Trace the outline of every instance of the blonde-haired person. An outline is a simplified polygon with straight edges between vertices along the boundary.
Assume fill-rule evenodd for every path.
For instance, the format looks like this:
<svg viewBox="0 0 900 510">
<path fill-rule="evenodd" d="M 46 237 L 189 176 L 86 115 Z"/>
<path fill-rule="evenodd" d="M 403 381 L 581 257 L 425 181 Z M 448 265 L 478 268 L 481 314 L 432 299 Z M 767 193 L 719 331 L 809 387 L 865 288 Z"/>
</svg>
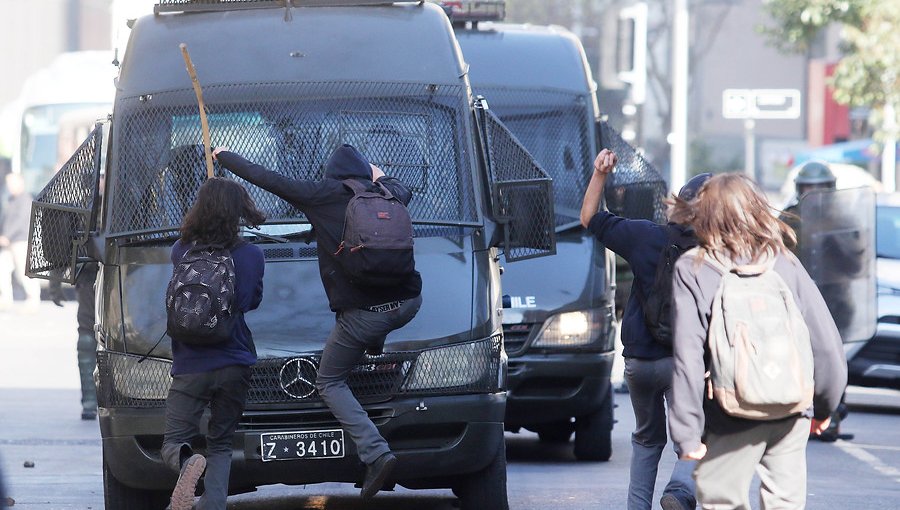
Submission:
<svg viewBox="0 0 900 510">
<path fill-rule="evenodd" d="M 826 305 L 815 284 L 787 246 L 796 242 L 793 230 L 775 216 L 765 198 L 749 178 L 735 173 L 715 175 L 700 190 L 696 199 L 690 202 L 675 199 L 670 218 L 693 226 L 700 243 L 698 253 L 682 256 L 675 265 L 673 289 L 674 365 L 673 388 L 674 394 L 669 423 L 672 437 L 685 458 L 699 460 L 695 473 L 697 498 L 704 509 L 750 509 L 749 489 L 755 471 L 760 477 L 760 509 L 800 509 L 805 507 L 806 489 L 806 464 L 805 449 L 810 429 L 809 412 L 771 421 L 741 419 L 726 414 L 714 399 L 707 398 L 704 378 L 709 350 L 707 339 L 713 303 L 722 275 L 709 259 L 715 257 L 738 264 L 761 263 L 775 257 L 774 270 L 787 284 L 810 332 L 814 363 L 814 397 L 811 429 L 820 434 L 827 427 L 830 413 L 837 407 L 846 383 L 847 368 L 839 334 Z"/>
</svg>

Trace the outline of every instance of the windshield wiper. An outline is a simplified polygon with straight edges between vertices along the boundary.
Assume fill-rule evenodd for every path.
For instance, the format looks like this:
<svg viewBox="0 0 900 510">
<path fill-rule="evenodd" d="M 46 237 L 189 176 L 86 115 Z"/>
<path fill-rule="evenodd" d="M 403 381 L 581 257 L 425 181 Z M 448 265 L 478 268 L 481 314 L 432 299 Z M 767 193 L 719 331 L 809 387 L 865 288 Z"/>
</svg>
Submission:
<svg viewBox="0 0 900 510">
<path fill-rule="evenodd" d="M 240 234 L 248 234 L 264 240 L 273 241 L 279 243 L 287 243 L 290 241 L 284 237 L 277 236 L 263 233 L 258 231 L 246 229 L 242 229 Z"/>
</svg>

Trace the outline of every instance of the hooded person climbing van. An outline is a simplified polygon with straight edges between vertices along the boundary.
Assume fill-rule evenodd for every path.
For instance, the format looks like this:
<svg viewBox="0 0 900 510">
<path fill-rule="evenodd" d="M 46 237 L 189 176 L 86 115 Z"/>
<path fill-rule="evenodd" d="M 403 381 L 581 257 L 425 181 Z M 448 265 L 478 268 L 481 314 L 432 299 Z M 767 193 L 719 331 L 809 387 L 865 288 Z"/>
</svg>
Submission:
<svg viewBox="0 0 900 510">
<path fill-rule="evenodd" d="M 222 166 L 249 182 L 278 196 L 303 212 L 315 231 L 318 260 L 321 278 L 331 309 L 336 315 L 336 324 L 326 341 L 317 373 L 316 390 L 356 445 L 360 459 L 366 466 L 361 493 L 362 497 L 371 497 L 387 484 L 397 461 L 388 444 L 350 390 L 347 381 L 349 374 L 366 353 L 380 354 L 388 333 L 404 326 L 415 317 L 421 304 L 421 277 L 415 269 L 412 257 L 412 229 L 402 221 L 399 229 L 390 228 L 391 232 L 408 232 L 401 243 L 387 243 L 410 255 L 405 274 L 394 274 L 391 281 L 367 281 L 355 275 L 340 257 L 348 250 L 345 226 L 348 215 L 348 206 L 362 194 L 378 195 L 396 211 L 404 211 L 412 196 L 408 187 L 394 177 L 386 176 L 377 166 L 373 165 L 353 146 L 344 144 L 334 150 L 325 164 L 324 178 L 317 180 L 291 179 L 249 161 L 225 148 L 217 148 L 213 153 Z M 376 219 L 381 211 L 375 206 Z M 392 219 L 404 219 L 389 213 Z"/>
</svg>

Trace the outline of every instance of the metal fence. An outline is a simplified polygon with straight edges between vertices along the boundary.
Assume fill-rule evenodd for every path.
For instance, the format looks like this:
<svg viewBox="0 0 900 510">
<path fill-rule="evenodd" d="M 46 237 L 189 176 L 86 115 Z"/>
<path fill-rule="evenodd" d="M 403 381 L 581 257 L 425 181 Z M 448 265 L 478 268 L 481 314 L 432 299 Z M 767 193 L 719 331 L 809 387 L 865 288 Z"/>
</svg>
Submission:
<svg viewBox="0 0 900 510">
<path fill-rule="evenodd" d="M 204 91 L 212 142 L 216 146 L 226 146 L 250 160 L 291 179 L 321 179 L 326 161 L 332 150 L 344 142 L 356 146 L 370 161 L 408 185 L 414 193 L 410 208 L 414 221 L 442 223 L 474 224 L 478 220 L 465 114 L 470 109 L 463 86 L 392 83 L 329 82 L 325 83 L 260 83 L 206 87 Z M 117 170 L 112 183 L 112 214 L 108 230 L 113 236 L 176 230 L 205 177 L 199 116 L 192 89 L 118 99 L 116 109 L 114 164 Z M 248 183 L 243 183 L 270 222 L 304 222 L 302 214 L 285 201 Z M 216 165 L 216 175 L 234 177 Z"/>
<path fill-rule="evenodd" d="M 608 210 L 620 216 L 635 219 L 645 219 L 660 223 L 666 222 L 666 208 L 664 201 L 667 195 L 667 185 L 657 170 L 639 153 L 621 137 L 619 133 L 606 122 L 601 122 L 601 146 L 614 152 L 618 158 L 618 164 L 605 186 L 605 197 Z"/>
<path fill-rule="evenodd" d="M 35 198 L 32 207 L 29 241 L 29 249 L 26 265 L 26 275 L 33 278 L 56 279 L 73 284 L 76 276 L 76 264 L 78 257 L 86 255 L 85 244 L 94 225 L 94 204 L 98 196 L 103 128 L 99 123 L 82 144 Z"/>
<path fill-rule="evenodd" d="M 501 364 L 501 335 L 496 335 L 486 339 L 419 351 L 390 352 L 375 356 L 366 356 L 349 375 L 348 384 L 355 396 L 363 402 L 382 401 L 404 394 L 449 394 L 482 393 L 499 391 L 498 376 Z M 99 350 L 97 363 L 99 374 L 98 400 L 101 407 L 159 408 L 165 406 L 165 398 L 171 385 L 171 362 L 164 359 L 143 357 L 139 355 Z M 322 403 L 314 385 L 320 358 L 319 353 L 287 357 L 262 358 L 253 366 L 247 406 L 273 404 L 300 403 Z"/>
<path fill-rule="evenodd" d="M 488 109 L 477 107 L 476 112 L 483 133 L 493 197 L 493 215 L 498 222 L 504 225 L 504 254 L 508 262 L 555 254 L 555 220 L 552 187 L 552 180 L 522 145 L 505 127 L 496 115 Z"/>
<path fill-rule="evenodd" d="M 583 196 L 591 175 L 592 162 L 596 152 L 594 128 L 594 118 L 589 97 L 568 92 L 502 87 L 476 87 L 475 92 L 482 95 L 487 99 L 490 109 L 515 136 L 553 180 L 553 189 L 556 227 L 563 227 L 578 223 Z"/>
</svg>

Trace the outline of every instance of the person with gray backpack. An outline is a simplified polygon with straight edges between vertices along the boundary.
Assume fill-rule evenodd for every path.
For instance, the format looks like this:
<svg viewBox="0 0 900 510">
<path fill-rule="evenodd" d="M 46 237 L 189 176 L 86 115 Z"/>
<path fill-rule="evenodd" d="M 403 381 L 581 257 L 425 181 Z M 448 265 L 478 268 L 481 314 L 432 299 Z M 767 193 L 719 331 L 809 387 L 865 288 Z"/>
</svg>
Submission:
<svg viewBox="0 0 900 510">
<path fill-rule="evenodd" d="M 713 176 L 699 191 L 695 201 L 674 200 L 671 219 L 692 225 L 700 244 L 676 261 L 673 279 L 673 340 L 674 354 L 673 399 L 669 419 L 671 435 L 686 459 L 698 460 L 695 474 L 697 499 L 704 509 L 751 509 L 749 493 L 754 473 L 760 476 L 760 508 L 803 509 L 806 502 L 806 447 L 810 430 L 818 434 L 827 429 L 831 413 L 838 407 L 847 379 L 847 366 L 839 332 L 817 287 L 788 246 L 796 242 L 793 230 L 777 217 L 756 185 L 746 176 L 736 173 Z"/>
<path fill-rule="evenodd" d="M 292 179 L 253 163 L 223 147 L 214 150 L 214 156 L 221 165 L 240 177 L 278 196 L 303 212 L 315 232 L 319 269 L 331 310 L 336 313 L 336 325 L 326 340 L 317 372 L 316 390 L 356 445 L 359 458 L 366 466 L 361 492 L 363 498 L 374 496 L 389 480 L 397 462 L 388 444 L 348 386 L 346 379 L 366 354 L 381 354 L 387 334 L 411 322 L 421 306 L 421 276 L 415 269 L 412 222 L 406 207 L 412 197 L 410 190 L 396 178 L 387 176 L 377 166 L 373 165 L 353 146 L 345 144 L 334 149 L 325 164 L 324 178 L 320 180 Z"/>
<path fill-rule="evenodd" d="M 232 180 L 214 177 L 205 181 L 198 191 L 196 200 L 185 216 L 180 230 L 181 236 L 171 249 L 173 273 L 166 291 L 167 333 L 172 340 L 172 384 L 166 400 L 166 423 L 161 455 L 166 465 L 180 474 L 171 497 L 170 510 L 189 510 L 194 507 L 194 497 L 199 478 L 204 476 L 204 491 L 196 506 L 199 510 L 225 510 L 232 459 L 233 436 L 244 409 L 250 385 L 251 367 L 257 362 L 256 347 L 243 315 L 261 304 L 265 263 L 261 249 L 242 240 L 239 233 L 242 218 L 248 226 L 256 227 L 266 220 L 244 187 Z M 207 406 L 211 411 L 207 429 L 205 455 L 195 452 L 191 444 L 200 433 L 201 418 Z"/>
</svg>

